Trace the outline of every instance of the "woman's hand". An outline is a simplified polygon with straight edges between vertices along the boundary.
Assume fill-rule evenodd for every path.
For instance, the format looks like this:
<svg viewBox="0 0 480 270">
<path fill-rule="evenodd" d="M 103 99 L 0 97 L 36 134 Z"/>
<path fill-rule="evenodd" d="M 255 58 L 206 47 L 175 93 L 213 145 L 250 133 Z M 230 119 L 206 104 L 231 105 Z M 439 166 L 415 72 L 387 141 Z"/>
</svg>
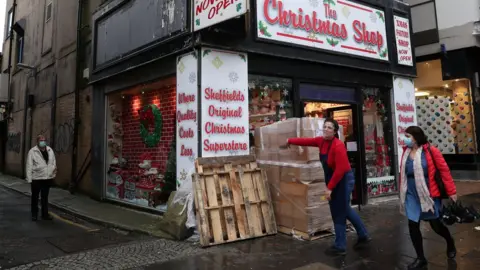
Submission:
<svg viewBox="0 0 480 270">
<path fill-rule="evenodd" d="M 457 195 L 455 194 L 450 196 L 449 196 L 452 201 L 455 202 L 457 201 Z"/>
<path fill-rule="evenodd" d="M 325 193 L 325 197 L 329 202 L 331 199 L 331 195 L 332 191 L 327 189 L 327 191 Z"/>
</svg>

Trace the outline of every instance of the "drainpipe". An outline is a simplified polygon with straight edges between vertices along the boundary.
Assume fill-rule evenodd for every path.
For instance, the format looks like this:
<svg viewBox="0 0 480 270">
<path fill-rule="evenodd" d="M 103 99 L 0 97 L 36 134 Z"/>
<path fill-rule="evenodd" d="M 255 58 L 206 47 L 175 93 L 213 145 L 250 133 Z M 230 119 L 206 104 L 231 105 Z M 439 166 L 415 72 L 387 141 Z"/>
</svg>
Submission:
<svg viewBox="0 0 480 270">
<path fill-rule="evenodd" d="M 9 44 L 8 69 L 8 84 L 7 88 L 8 93 L 7 98 L 7 113 L 8 115 L 6 119 L 6 127 L 4 136 L 5 140 L 4 141 L 6 146 L 6 141 L 8 140 L 8 129 L 10 121 L 10 116 L 12 113 L 13 105 L 11 101 L 12 94 L 11 93 L 11 89 L 12 67 L 12 63 L 13 37 L 13 29 L 11 26 L 9 30 L 10 31 Z M 16 0 L 13 0 L 12 11 L 12 26 L 15 21 L 15 18 L 17 2 Z M 3 167 L 5 170 L 6 164 L 6 147 L 5 147 L 4 146 L 3 157 Z"/>
<path fill-rule="evenodd" d="M 78 134 L 80 118 L 79 108 L 80 100 L 80 90 L 81 82 L 82 78 L 80 69 L 81 67 L 81 62 L 80 60 L 82 56 L 81 51 L 82 45 L 81 41 L 82 35 L 82 20 L 84 0 L 78 0 L 77 19 L 77 28 L 76 51 L 76 64 L 75 95 L 75 106 L 74 120 L 73 143 L 72 155 L 71 174 L 70 185 L 69 189 L 72 191 L 74 190 L 76 183 L 78 151 Z"/>
</svg>

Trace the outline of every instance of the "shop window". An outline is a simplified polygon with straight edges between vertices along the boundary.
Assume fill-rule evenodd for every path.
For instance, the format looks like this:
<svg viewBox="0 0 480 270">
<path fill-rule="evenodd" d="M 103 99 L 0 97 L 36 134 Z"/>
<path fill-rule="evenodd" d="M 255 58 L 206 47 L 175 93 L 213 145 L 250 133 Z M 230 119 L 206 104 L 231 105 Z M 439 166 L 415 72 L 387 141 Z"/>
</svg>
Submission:
<svg viewBox="0 0 480 270">
<path fill-rule="evenodd" d="M 176 113 L 175 102 L 176 92 L 174 79 L 169 79 L 147 85 L 135 87 L 120 93 L 115 93 L 107 96 L 106 125 L 106 182 L 106 198 L 162 211 L 166 211 L 166 205 L 169 195 L 176 187 L 176 172 L 175 117 Z"/>
<path fill-rule="evenodd" d="M 250 122 L 251 146 L 254 146 L 253 135 L 255 128 L 261 127 L 266 125 L 292 117 L 293 117 L 292 96 L 292 79 L 254 75 L 249 75 L 249 108 Z"/>
<path fill-rule="evenodd" d="M 415 81 L 415 90 L 417 113 L 417 120 L 418 124 L 425 132 L 430 143 L 437 148 L 445 155 L 453 155 L 478 154 L 478 149 L 476 142 L 476 136 L 474 120 L 474 112 L 471 87 L 471 82 L 467 79 L 458 79 L 442 81 L 441 64 L 440 60 L 417 63 L 418 77 Z"/>
<path fill-rule="evenodd" d="M 5 34 L 5 38 L 6 38 L 10 37 L 11 33 L 11 29 L 13 25 L 13 9 L 9 11 L 7 17 L 6 30 L 5 28 L 6 33 Z"/>
<path fill-rule="evenodd" d="M 363 121 L 364 133 L 365 153 L 368 193 L 370 197 L 388 195 L 397 192 L 397 186 L 393 169 L 392 155 L 393 139 L 389 134 L 391 129 L 388 119 L 388 103 L 390 99 L 388 91 L 382 91 L 376 88 L 362 88 L 363 100 Z"/>
</svg>

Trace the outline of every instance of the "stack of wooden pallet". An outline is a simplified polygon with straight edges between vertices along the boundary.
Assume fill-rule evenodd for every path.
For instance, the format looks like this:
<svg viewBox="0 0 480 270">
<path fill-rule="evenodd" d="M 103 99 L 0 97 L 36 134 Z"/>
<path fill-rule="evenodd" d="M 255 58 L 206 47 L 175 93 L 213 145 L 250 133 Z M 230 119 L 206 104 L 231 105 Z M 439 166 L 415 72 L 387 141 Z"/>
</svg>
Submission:
<svg viewBox="0 0 480 270">
<path fill-rule="evenodd" d="M 237 157 L 198 158 L 196 162 L 196 173 L 193 178 L 193 185 L 197 223 L 200 235 L 200 242 L 203 247 L 258 237 L 275 234 L 277 230 L 270 192 L 265 171 L 257 167 L 255 156 L 239 156 Z"/>
</svg>

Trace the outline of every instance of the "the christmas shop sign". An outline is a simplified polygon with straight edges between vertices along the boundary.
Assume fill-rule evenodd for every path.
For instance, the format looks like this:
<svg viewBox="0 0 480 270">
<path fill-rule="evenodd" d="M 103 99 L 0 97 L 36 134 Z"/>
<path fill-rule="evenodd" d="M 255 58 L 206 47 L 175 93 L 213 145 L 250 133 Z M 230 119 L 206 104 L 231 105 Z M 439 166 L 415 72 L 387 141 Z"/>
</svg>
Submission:
<svg viewBox="0 0 480 270">
<path fill-rule="evenodd" d="M 222 51 L 206 48 L 202 48 L 200 57 L 202 57 L 201 62 L 202 73 L 201 88 L 201 102 L 202 106 L 201 123 L 201 141 L 202 157 L 206 157 L 240 155 L 245 155 L 249 154 L 249 139 L 248 132 L 249 128 L 248 113 L 248 78 L 247 55 L 242 53 Z"/>
<path fill-rule="evenodd" d="M 409 78 L 394 77 L 393 81 L 395 122 L 396 136 L 398 151 L 399 163 L 403 149 L 404 144 L 403 140 L 405 137 L 405 130 L 410 126 L 417 126 L 416 107 L 415 92 L 413 80 Z"/>
<path fill-rule="evenodd" d="M 241 15 L 246 13 L 247 9 L 247 0 L 193 0 L 193 30 L 196 31 L 216 24 Z"/>
<path fill-rule="evenodd" d="M 396 41 L 397 53 L 398 59 L 398 63 L 402 65 L 413 66 L 413 59 L 411 45 L 410 30 L 410 26 L 408 18 L 398 17 L 400 16 L 394 16 L 394 25 Z"/>
<path fill-rule="evenodd" d="M 262 39 L 294 44 L 365 57 L 388 61 L 388 51 L 384 12 L 374 8 L 345 0 L 256 0 L 257 16 L 257 36 Z"/>
<path fill-rule="evenodd" d="M 191 180 L 191 176 L 195 168 L 194 164 L 195 160 L 198 156 L 198 94 L 197 73 L 198 66 L 197 55 L 193 53 L 177 57 L 177 87 L 176 106 L 177 110 L 176 115 L 176 152 L 177 180 L 179 185 L 186 180 Z"/>
</svg>

